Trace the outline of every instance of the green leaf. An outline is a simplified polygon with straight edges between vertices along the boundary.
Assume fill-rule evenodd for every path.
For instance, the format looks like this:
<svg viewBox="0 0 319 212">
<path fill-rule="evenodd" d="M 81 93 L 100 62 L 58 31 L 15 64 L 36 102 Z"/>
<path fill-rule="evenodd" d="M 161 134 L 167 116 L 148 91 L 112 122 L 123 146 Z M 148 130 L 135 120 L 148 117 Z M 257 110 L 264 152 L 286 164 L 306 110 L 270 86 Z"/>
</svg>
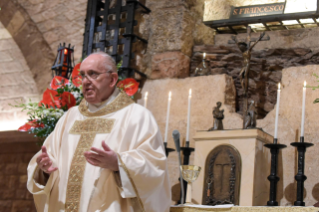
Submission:
<svg viewBox="0 0 319 212">
<path fill-rule="evenodd" d="M 318 98 L 316 99 L 315 99 L 313 103 L 319 103 L 319 98 Z"/>
</svg>

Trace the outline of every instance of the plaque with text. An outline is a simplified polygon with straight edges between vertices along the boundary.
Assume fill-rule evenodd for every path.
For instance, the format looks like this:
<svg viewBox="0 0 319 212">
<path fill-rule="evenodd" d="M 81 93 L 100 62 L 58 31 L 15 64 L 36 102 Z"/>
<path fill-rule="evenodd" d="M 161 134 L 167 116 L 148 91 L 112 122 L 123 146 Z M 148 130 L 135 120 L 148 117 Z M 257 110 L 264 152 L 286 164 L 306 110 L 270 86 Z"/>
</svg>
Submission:
<svg viewBox="0 0 319 212">
<path fill-rule="evenodd" d="M 270 15 L 283 14 L 284 12 L 285 7 L 285 3 L 274 3 L 274 4 L 254 5 L 239 7 L 232 7 L 231 12 L 230 19 L 233 19 L 246 17 L 265 16 Z"/>
</svg>

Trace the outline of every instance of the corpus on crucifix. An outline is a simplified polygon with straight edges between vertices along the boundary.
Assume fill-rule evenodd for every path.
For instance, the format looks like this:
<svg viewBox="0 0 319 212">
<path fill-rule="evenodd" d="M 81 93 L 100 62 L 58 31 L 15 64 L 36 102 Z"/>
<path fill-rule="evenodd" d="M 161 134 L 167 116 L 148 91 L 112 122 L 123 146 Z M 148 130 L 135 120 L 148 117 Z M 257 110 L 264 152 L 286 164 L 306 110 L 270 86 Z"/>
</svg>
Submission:
<svg viewBox="0 0 319 212">
<path fill-rule="evenodd" d="M 240 42 L 238 41 L 236 36 L 232 36 L 232 41 L 229 41 L 230 45 L 231 44 L 235 43 L 238 47 L 241 52 L 242 52 L 243 60 L 243 66 L 239 74 L 240 82 L 244 92 L 243 91 L 244 96 L 243 119 L 243 126 L 245 129 L 245 119 L 247 111 L 248 93 L 249 74 L 250 68 L 251 52 L 254 47 L 259 41 L 263 40 L 269 40 L 269 37 L 263 39 L 264 35 L 265 37 L 265 32 L 261 33 L 258 39 L 251 39 L 251 27 L 247 27 L 247 35 L 246 42 Z"/>
</svg>

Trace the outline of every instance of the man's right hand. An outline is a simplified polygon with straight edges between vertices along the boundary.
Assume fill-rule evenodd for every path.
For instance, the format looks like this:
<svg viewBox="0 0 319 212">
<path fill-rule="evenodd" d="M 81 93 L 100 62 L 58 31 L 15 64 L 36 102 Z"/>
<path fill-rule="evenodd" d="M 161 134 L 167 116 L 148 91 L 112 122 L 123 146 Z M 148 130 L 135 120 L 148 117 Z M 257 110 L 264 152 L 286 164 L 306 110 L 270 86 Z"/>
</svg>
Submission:
<svg viewBox="0 0 319 212">
<path fill-rule="evenodd" d="M 42 146 L 42 153 L 37 157 L 36 161 L 40 169 L 44 172 L 48 174 L 50 174 L 58 169 L 57 167 L 53 167 L 52 164 L 52 162 L 47 153 L 47 150 L 45 146 Z"/>
</svg>

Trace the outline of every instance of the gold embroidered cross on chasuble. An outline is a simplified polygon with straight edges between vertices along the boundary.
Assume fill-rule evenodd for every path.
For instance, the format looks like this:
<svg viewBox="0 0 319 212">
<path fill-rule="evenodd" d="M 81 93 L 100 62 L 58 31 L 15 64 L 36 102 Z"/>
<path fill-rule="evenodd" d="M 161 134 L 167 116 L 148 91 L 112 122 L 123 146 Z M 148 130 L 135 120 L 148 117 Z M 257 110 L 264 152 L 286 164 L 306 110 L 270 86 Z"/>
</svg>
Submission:
<svg viewBox="0 0 319 212">
<path fill-rule="evenodd" d="M 65 212 L 75 212 L 79 211 L 83 178 L 84 173 L 86 165 L 86 160 L 84 156 L 84 151 L 89 151 L 93 143 L 95 136 L 100 133 L 103 134 L 110 133 L 113 127 L 115 121 L 114 119 L 96 118 L 88 118 L 84 120 L 77 120 L 73 125 L 69 133 L 74 134 L 81 135 L 77 146 L 71 163 L 70 170 L 67 187 L 65 207 Z M 116 99 L 111 103 L 106 106 L 100 110 L 94 113 L 89 112 L 85 100 L 82 101 L 79 107 L 80 112 L 85 116 L 92 117 L 107 115 L 107 114 L 115 112 L 133 103 L 131 99 L 123 93 L 120 93 Z"/>
</svg>

